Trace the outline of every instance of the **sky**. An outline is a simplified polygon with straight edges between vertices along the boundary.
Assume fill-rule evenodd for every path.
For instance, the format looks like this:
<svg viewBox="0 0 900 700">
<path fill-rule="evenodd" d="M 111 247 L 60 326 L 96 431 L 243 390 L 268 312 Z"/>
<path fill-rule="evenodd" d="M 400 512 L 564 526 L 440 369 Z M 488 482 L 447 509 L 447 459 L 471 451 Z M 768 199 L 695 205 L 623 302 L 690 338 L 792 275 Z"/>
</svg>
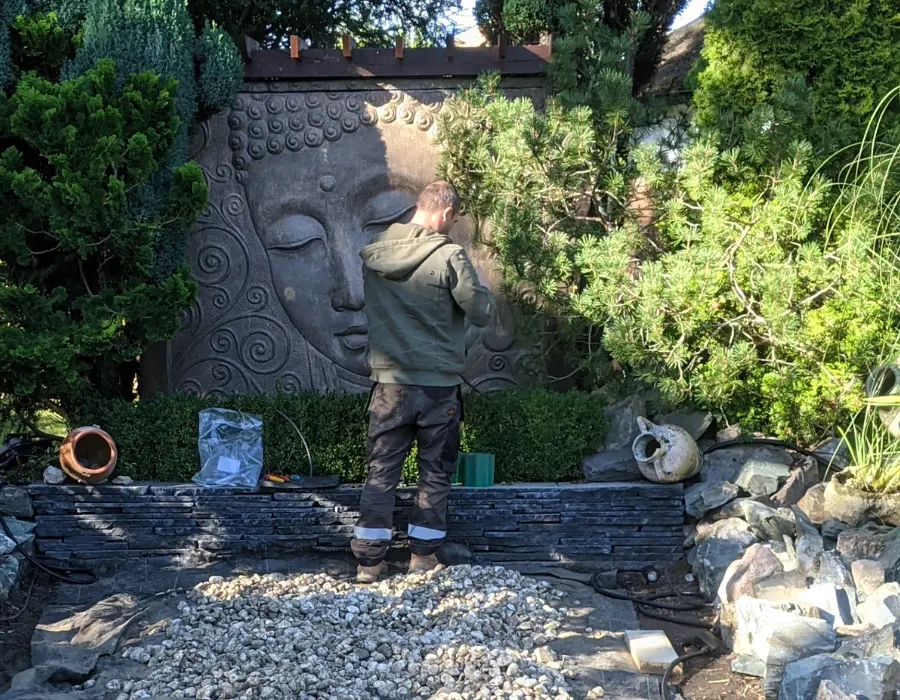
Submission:
<svg viewBox="0 0 900 700">
<path fill-rule="evenodd" d="M 703 14 L 709 0 L 690 0 L 689 4 L 674 22 L 673 29 L 676 29 L 689 23 L 701 16 Z M 475 0 L 462 0 L 462 11 L 453 18 L 461 31 L 472 27 L 475 23 L 473 15 L 473 11 Z"/>
</svg>

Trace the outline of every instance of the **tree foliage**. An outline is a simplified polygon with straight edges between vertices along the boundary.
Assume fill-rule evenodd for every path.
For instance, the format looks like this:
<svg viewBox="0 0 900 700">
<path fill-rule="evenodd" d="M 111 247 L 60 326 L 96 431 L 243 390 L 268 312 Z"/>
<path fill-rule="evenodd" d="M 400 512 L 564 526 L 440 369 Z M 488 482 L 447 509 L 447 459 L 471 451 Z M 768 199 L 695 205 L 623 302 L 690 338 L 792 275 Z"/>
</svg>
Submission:
<svg viewBox="0 0 900 700">
<path fill-rule="evenodd" d="M 464 191 L 513 293 L 553 325 L 576 382 L 587 390 L 611 384 L 610 363 L 630 377 L 655 386 L 668 404 L 695 404 L 748 428 L 810 441 L 854 414 L 861 397 L 861 376 L 881 358 L 887 340 L 896 338 L 900 316 L 891 291 L 900 279 L 898 257 L 879 217 L 896 211 L 897 177 L 871 178 L 872 159 L 868 151 L 834 183 L 821 171 L 818 87 L 795 74 L 786 74 L 775 88 L 751 104 L 740 104 L 736 93 L 706 94 L 726 121 L 698 121 L 690 131 L 691 142 L 664 153 L 657 143 L 640 145 L 635 125 L 644 122 L 641 105 L 631 99 L 628 50 L 640 37 L 615 35 L 603 21 L 591 22 L 589 5 L 563 7 L 559 16 L 568 22 L 551 73 L 552 100 L 544 114 L 525 101 L 506 100 L 496 81 L 459 94 L 441 127 L 444 173 Z M 869 112 L 859 111 L 858 133 L 864 132 Z M 871 180 L 859 196 L 859 171 Z M 830 138 L 848 138 L 849 131 L 835 128 Z"/>
<path fill-rule="evenodd" d="M 246 33 L 266 47 L 285 47 L 291 34 L 296 34 L 309 41 L 315 46 L 328 48 L 334 46 L 343 32 L 349 32 L 360 45 L 386 46 L 392 44 L 394 35 L 401 33 L 418 42 L 431 43 L 442 40 L 448 28 L 446 18 L 449 13 L 460 8 L 459 0 L 363 0 L 355 2 L 340 0 L 190 0 L 190 10 L 196 30 L 201 31 L 207 21 L 212 21 L 234 38 Z"/>
<path fill-rule="evenodd" d="M 614 32 L 595 14 L 589 1 L 564 7 L 559 16 L 567 30 L 555 46 L 555 58 L 548 80 L 554 95 L 542 112 L 529 99 L 507 100 L 500 90 L 498 76 L 483 77 L 473 89 L 464 91 L 448 105 L 438 133 L 443 147 L 441 172 L 457 186 L 472 215 L 489 225 L 490 235 L 484 242 L 493 250 L 512 294 L 550 319 L 559 342 L 547 352 L 562 353 L 579 363 L 572 355 L 591 356 L 591 362 L 603 360 L 586 349 L 600 340 L 584 317 L 573 312 L 572 303 L 583 281 L 575 261 L 580 247 L 596 233 L 616 226 L 622 220 L 630 186 L 629 144 L 635 124 L 641 118 L 642 106 L 633 97 L 627 67 L 645 20 L 638 18 L 627 35 Z"/>
<path fill-rule="evenodd" d="M 792 80 L 803 79 L 810 88 L 811 111 L 804 131 L 820 158 L 861 139 L 869 119 L 883 96 L 900 83 L 900 10 L 894 0 L 846 0 L 824 3 L 813 0 L 716 0 L 707 16 L 703 59 L 696 68 L 697 89 L 694 96 L 698 126 L 718 129 L 726 146 L 731 133 L 759 106 L 770 103 Z M 896 124 L 898 115 L 896 108 L 884 116 Z"/>
<path fill-rule="evenodd" d="M 135 360 L 148 344 L 169 338 L 178 328 L 180 314 L 192 302 L 196 288 L 187 269 L 179 269 L 163 277 L 154 274 L 159 238 L 165 230 L 186 230 L 206 206 L 207 189 L 201 170 L 194 164 L 182 164 L 169 174 L 165 203 L 152 216 L 135 205 L 137 193 L 167 164 L 181 128 L 176 105 L 177 82 L 148 71 L 119 76 L 114 62 L 104 58 L 82 75 L 61 81 L 50 80 L 35 72 L 24 74 L 0 103 L 0 195 L 4 203 L 0 221 L 0 397 L 7 408 L 24 415 L 50 403 L 67 409 L 95 397 L 131 397 Z M 46 27 L 52 36 L 58 27 L 53 17 L 38 15 L 20 25 L 22 37 Z"/>
<path fill-rule="evenodd" d="M 633 89 L 636 94 L 649 83 L 660 60 L 669 30 L 674 20 L 687 5 L 688 0 L 609 0 L 601 3 L 594 3 L 587 9 L 591 20 L 598 20 L 615 33 L 623 34 L 632 33 L 635 20 L 641 24 L 641 31 L 636 34 L 636 42 L 628 71 L 633 80 Z M 513 43 L 529 43 L 537 41 L 543 32 L 553 32 L 557 38 L 570 31 L 560 13 L 571 4 L 566 0 L 476 0 L 475 15 L 479 26 L 493 44 L 502 30 L 508 34 Z"/>
</svg>

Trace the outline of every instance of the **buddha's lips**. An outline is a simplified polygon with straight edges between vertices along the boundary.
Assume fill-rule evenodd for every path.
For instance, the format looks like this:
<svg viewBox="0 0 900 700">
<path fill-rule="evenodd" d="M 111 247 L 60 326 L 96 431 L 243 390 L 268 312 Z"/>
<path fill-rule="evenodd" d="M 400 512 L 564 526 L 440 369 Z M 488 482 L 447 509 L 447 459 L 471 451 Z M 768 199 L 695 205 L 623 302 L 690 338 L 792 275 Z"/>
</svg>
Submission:
<svg viewBox="0 0 900 700">
<path fill-rule="evenodd" d="M 367 327 L 361 326 L 354 326 L 336 334 L 342 345 L 347 349 L 354 352 L 358 352 L 366 347 L 368 338 L 367 333 Z"/>
</svg>

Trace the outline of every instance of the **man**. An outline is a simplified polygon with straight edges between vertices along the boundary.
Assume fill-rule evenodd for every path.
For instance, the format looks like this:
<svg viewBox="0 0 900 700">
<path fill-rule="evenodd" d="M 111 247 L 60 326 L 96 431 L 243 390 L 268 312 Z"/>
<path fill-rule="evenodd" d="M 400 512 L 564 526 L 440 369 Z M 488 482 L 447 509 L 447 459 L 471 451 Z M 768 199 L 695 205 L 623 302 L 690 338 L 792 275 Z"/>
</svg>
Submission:
<svg viewBox="0 0 900 700">
<path fill-rule="evenodd" d="M 368 358 L 374 385 L 369 404 L 368 477 L 362 493 L 359 517 L 351 547 L 359 563 L 357 581 L 372 584 L 388 569 L 384 561 L 392 536 L 392 516 L 403 464 L 415 440 L 418 446 L 419 486 L 408 529 L 412 554 L 410 572 L 426 572 L 438 566 L 436 553 L 445 540 L 448 497 L 459 448 L 459 425 L 462 415 L 460 383 L 465 361 L 465 318 L 478 327 L 487 325 L 493 313 L 494 300 L 464 251 L 447 236 L 459 217 L 460 198 L 449 182 L 434 182 L 421 191 L 411 223 L 391 225 L 376 241 L 361 250 L 364 268 L 364 288 L 369 337 Z"/>
</svg>

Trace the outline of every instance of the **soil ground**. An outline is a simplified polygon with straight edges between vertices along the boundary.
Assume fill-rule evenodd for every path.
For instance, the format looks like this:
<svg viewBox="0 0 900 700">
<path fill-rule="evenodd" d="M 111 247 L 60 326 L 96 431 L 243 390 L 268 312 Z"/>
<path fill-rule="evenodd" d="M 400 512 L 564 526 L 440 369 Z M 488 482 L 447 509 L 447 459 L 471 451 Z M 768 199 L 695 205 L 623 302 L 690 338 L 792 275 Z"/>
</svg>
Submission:
<svg viewBox="0 0 900 700">
<path fill-rule="evenodd" d="M 0 694 L 8 690 L 11 679 L 18 673 L 30 667 L 31 655 L 30 650 L 31 639 L 35 628 L 46 606 L 53 603 L 56 595 L 56 586 L 48 575 L 40 571 L 35 579 L 30 565 L 23 573 L 22 584 L 13 591 L 7 600 L 0 602 Z M 28 596 L 29 586 L 32 592 Z"/>
</svg>

